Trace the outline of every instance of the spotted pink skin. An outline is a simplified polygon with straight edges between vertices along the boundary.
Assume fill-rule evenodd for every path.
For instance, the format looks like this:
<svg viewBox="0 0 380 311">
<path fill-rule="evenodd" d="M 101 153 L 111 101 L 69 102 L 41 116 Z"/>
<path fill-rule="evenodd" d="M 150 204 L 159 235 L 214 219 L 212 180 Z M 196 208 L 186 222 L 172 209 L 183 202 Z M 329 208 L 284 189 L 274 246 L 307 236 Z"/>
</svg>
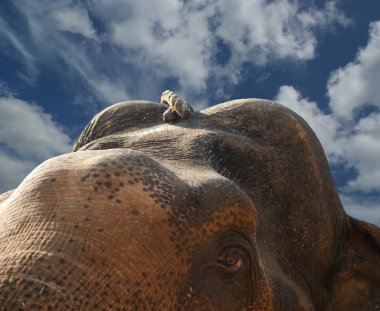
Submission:
<svg viewBox="0 0 380 311">
<path fill-rule="evenodd" d="M 377 227 L 349 218 L 342 208 L 322 149 L 316 137 L 302 119 L 287 109 L 264 100 L 241 100 L 215 106 L 174 124 L 162 123 L 161 116 L 164 108 L 150 102 L 126 102 L 109 107 L 96 116 L 85 129 L 71 153 L 48 160 L 35 169 L 15 190 L 0 196 L 0 304 L 6 310 L 251 310 L 375 310 L 380 307 L 380 277 L 376 265 L 380 258 L 380 232 Z"/>
</svg>

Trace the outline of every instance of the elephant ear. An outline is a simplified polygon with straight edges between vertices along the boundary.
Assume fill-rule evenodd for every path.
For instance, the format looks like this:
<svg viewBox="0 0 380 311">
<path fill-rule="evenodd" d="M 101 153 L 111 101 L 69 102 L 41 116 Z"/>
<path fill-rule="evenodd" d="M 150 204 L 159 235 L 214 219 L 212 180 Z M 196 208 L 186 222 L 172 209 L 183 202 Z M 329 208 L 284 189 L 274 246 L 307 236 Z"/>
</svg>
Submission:
<svg viewBox="0 0 380 311">
<path fill-rule="evenodd" d="M 349 230 L 346 242 L 342 251 L 341 257 L 339 262 L 331 276 L 331 291 L 332 295 L 328 310 L 376 310 L 380 309 L 380 228 L 372 224 L 350 217 L 350 223 L 351 227 Z"/>
<path fill-rule="evenodd" d="M 380 228 L 375 225 L 350 217 L 351 221 L 351 222 L 355 228 L 368 237 L 368 238 L 373 240 L 373 241 L 377 246 L 377 247 L 380 252 Z"/>
<path fill-rule="evenodd" d="M 74 145 L 72 151 L 74 152 L 79 150 L 86 145 L 99 139 L 107 140 L 107 137 L 125 132 L 151 127 L 155 125 L 162 124 L 162 115 L 165 110 L 163 106 L 153 102 L 138 100 L 118 103 L 106 108 L 96 115 L 87 125 Z"/>
</svg>

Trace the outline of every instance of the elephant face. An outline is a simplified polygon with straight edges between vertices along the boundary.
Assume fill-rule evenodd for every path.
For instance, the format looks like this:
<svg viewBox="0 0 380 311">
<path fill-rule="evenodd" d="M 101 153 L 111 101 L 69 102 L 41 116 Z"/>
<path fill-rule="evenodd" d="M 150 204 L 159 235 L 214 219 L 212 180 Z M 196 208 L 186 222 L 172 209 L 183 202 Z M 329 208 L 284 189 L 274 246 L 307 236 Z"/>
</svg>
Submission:
<svg viewBox="0 0 380 311">
<path fill-rule="evenodd" d="M 127 102 L 114 105 L 99 113 L 84 130 L 71 153 L 48 160 L 35 169 L 15 190 L 0 197 L 0 303 L 5 309 L 102 310 L 355 310 L 374 309 L 380 306 L 380 277 L 375 264 L 380 258 L 380 233 L 377 227 L 349 218 L 342 208 L 322 148 L 313 133 L 303 120 L 287 109 L 267 101 L 241 100 L 218 105 L 195 114 L 190 118 L 174 124 L 161 123 L 163 109 L 152 102 Z"/>
</svg>

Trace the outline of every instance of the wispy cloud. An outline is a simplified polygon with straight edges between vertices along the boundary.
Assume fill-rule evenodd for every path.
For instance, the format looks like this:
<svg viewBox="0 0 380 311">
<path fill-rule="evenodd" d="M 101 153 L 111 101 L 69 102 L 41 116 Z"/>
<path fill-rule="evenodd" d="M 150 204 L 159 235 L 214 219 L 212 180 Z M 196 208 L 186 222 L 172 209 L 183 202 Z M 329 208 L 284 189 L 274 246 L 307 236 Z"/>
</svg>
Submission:
<svg viewBox="0 0 380 311">
<path fill-rule="evenodd" d="M 19 77 L 29 84 L 33 84 L 38 71 L 35 57 L 28 48 L 24 41 L 20 37 L 19 33 L 14 27 L 10 26 L 6 20 L 0 16 L 0 38 L 3 42 L 1 45 L 1 50 L 12 58 L 17 59 L 22 61 L 25 67 L 25 72 L 18 72 Z"/>
</svg>

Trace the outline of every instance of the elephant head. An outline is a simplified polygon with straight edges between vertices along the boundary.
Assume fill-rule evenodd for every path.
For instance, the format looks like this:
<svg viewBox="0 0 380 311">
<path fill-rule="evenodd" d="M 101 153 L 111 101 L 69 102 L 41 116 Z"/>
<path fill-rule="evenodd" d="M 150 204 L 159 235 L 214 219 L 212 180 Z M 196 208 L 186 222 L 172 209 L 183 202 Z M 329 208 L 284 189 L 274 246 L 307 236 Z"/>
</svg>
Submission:
<svg viewBox="0 0 380 311">
<path fill-rule="evenodd" d="M 317 138 L 305 122 L 293 112 L 271 101 L 248 99 L 228 102 L 194 113 L 191 117 L 172 124 L 162 123 L 161 116 L 165 109 L 154 103 L 143 101 L 133 101 L 116 104 L 100 112 L 87 126 L 77 141 L 71 153 L 50 159 L 39 166 L 13 191 L 2 194 L 0 202 L 0 310 L 236 310 L 376 310 L 380 308 L 380 230 L 375 226 L 349 217 L 342 208 L 323 150 Z"/>
</svg>

